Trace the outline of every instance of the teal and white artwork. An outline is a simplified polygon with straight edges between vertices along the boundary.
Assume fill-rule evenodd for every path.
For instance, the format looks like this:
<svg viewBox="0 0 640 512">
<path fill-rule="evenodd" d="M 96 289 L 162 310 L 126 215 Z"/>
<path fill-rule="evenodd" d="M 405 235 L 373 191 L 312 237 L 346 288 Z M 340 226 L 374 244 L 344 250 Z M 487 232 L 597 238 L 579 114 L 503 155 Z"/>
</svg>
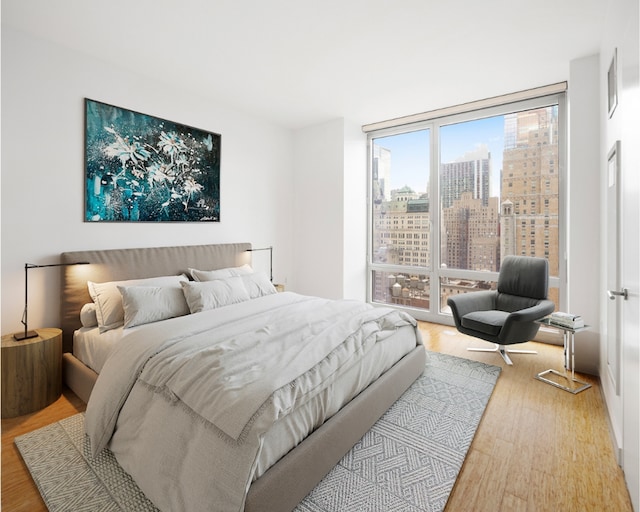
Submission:
<svg viewBox="0 0 640 512">
<path fill-rule="evenodd" d="M 220 218 L 220 155 L 221 135 L 92 100 L 85 99 L 86 120 L 85 141 L 85 222 L 157 222 L 162 221 L 185 222 L 218 222 Z"/>
</svg>

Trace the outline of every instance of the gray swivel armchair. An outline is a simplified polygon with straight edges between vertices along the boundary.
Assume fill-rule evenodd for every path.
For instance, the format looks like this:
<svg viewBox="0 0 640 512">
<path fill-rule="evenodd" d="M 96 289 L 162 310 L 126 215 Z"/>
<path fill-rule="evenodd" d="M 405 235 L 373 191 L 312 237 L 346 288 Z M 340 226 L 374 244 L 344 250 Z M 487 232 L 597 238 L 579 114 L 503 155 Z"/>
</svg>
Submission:
<svg viewBox="0 0 640 512">
<path fill-rule="evenodd" d="M 462 333 L 494 343 L 496 347 L 492 349 L 468 349 L 472 350 L 498 351 L 508 365 L 513 365 L 507 353 L 535 353 L 534 351 L 508 350 L 505 346 L 525 342 L 534 338 L 540 326 L 536 321 L 552 313 L 555 308 L 554 302 L 547 300 L 548 278 L 548 260 L 541 258 L 522 256 L 506 256 L 502 261 L 496 290 L 466 293 L 450 297 L 447 302 L 451 309 L 456 327 Z"/>
</svg>

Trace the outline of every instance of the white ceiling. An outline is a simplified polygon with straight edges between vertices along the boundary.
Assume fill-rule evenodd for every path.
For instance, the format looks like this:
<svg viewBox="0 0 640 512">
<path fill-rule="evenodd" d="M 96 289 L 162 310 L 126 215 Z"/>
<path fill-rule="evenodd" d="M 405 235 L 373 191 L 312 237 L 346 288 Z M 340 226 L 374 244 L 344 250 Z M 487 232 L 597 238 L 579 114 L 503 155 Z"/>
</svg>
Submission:
<svg viewBox="0 0 640 512">
<path fill-rule="evenodd" d="M 2 0 L 2 23 L 172 85 L 294 129 L 340 117 L 365 124 L 567 80 L 570 60 L 598 53 L 607 0 L 203 0 Z"/>
</svg>

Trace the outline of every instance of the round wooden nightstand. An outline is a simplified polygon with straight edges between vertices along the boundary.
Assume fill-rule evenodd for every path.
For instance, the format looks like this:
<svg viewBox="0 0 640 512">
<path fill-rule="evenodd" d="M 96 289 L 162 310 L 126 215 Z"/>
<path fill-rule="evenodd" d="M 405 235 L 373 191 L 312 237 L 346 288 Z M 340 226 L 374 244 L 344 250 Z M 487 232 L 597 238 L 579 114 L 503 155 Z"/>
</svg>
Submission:
<svg viewBox="0 0 640 512">
<path fill-rule="evenodd" d="M 10 418 L 30 413 L 41 409 L 50 404 L 60 396 L 62 389 L 62 330 L 55 328 L 36 329 L 38 337 L 16 342 L 12 335 L 1 336 L 1 418 Z"/>
</svg>

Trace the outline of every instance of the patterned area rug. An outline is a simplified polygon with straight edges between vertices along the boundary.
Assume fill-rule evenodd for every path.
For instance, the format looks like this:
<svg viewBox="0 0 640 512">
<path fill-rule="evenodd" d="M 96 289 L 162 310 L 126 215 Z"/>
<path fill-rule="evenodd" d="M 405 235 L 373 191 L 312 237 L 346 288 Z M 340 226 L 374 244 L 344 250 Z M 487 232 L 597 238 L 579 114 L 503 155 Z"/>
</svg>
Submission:
<svg viewBox="0 0 640 512">
<path fill-rule="evenodd" d="M 298 506 L 295 512 L 396 511 L 443 511 L 501 369 L 494 366 L 430 351 L 425 372 Z M 84 414 L 76 415 L 17 438 L 15 442 L 30 471 L 50 512 L 157 511 L 128 475 L 120 467 L 108 449 L 95 459 L 88 458 L 88 444 L 83 432 Z"/>
</svg>

